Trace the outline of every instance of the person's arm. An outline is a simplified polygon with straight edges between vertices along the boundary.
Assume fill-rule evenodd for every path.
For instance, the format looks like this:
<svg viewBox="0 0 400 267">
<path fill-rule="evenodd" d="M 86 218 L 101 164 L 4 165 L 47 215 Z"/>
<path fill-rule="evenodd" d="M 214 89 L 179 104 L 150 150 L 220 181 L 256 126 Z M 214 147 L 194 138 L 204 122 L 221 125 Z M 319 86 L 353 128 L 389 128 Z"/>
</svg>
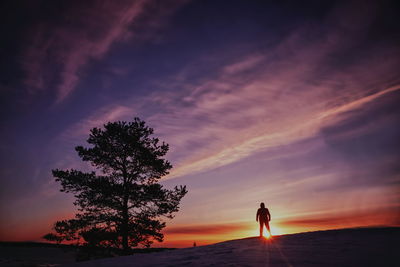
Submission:
<svg viewBox="0 0 400 267">
<path fill-rule="evenodd" d="M 258 208 L 256 215 L 256 220 L 258 223 L 258 219 L 260 210 Z"/>
<path fill-rule="evenodd" d="M 269 210 L 267 208 L 268 221 L 272 220 L 271 219 L 271 216 Z"/>
</svg>

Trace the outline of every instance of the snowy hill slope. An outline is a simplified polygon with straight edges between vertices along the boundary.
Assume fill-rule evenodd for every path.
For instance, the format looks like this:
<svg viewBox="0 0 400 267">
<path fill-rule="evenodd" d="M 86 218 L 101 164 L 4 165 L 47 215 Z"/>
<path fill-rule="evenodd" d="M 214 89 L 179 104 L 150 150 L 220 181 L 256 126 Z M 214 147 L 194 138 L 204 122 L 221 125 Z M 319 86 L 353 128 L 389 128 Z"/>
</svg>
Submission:
<svg viewBox="0 0 400 267">
<path fill-rule="evenodd" d="M 72 264 L 66 266 L 78 266 L 82 267 L 107 266 L 125 267 L 132 266 L 272 266 L 375 266 L 400 266 L 399 248 L 400 234 L 400 228 L 363 228 L 359 229 L 349 229 L 314 232 L 280 236 L 274 237 L 271 241 L 255 237 L 228 241 L 211 245 L 145 254 L 97 260 Z"/>
</svg>

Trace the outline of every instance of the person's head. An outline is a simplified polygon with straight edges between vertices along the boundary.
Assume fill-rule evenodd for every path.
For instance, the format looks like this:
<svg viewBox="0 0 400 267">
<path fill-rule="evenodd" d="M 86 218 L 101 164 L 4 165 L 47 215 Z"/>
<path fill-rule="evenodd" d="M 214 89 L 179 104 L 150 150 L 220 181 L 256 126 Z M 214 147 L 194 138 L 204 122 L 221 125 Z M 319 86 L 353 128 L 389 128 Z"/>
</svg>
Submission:
<svg viewBox="0 0 400 267">
<path fill-rule="evenodd" d="M 265 208 L 265 204 L 263 203 L 261 203 L 260 206 L 261 208 Z"/>
</svg>

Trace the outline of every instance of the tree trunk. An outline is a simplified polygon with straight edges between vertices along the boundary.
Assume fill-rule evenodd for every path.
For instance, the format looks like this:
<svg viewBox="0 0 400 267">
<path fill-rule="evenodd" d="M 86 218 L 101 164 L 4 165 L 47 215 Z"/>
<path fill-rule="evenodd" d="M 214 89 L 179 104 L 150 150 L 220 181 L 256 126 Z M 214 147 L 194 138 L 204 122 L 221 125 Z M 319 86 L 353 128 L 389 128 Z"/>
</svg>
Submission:
<svg viewBox="0 0 400 267">
<path fill-rule="evenodd" d="M 127 198 L 125 201 L 124 199 L 122 214 L 122 225 L 121 230 L 122 240 L 122 246 L 125 253 L 127 253 L 129 252 L 128 235 L 128 226 L 129 222 L 128 207 L 128 203 Z"/>
<path fill-rule="evenodd" d="M 128 254 L 129 250 L 128 239 L 128 233 L 129 215 L 128 204 L 129 196 L 128 194 L 126 184 L 127 186 L 127 178 L 126 167 L 127 166 L 123 165 L 123 171 L 122 169 L 124 182 L 123 183 L 123 194 L 124 192 L 122 211 L 122 246 L 125 254 Z"/>
</svg>

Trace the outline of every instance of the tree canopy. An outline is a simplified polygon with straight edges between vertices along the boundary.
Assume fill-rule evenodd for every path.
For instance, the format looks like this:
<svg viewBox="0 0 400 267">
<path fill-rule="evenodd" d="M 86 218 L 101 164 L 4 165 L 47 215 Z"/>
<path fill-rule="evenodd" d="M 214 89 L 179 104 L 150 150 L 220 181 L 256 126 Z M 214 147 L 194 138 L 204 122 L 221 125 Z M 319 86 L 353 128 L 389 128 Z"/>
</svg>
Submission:
<svg viewBox="0 0 400 267">
<path fill-rule="evenodd" d="M 180 201 L 187 191 L 185 186 L 176 186 L 170 190 L 158 183 L 163 176 L 167 175 L 172 167 L 171 163 L 163 158 L 169 150 L 169 146 L 153 136 L 153 129 L 149 127 L 140 118 L 135 118 L 132 122 L 119 121 L 106 123 L 103 128 L 92 128 L 87 141 L 90 147 L 77 146 L 75 149 L 82 160 L 89 162 L 94 167 L 95 171 L 89 172 L 83 172 L 75 169 L 65 170 L 56 169 L 52 171 L 55 180 L 61 183 L 61 191 L 74 194 L 75 200 L 74 205 L 78 206 L 78 212 L 73 219 L 65 220 L 56 222 L 54 226 L 55 233 L 48 234 L 44 237 L 52 241 L 84 240 L 87 244 L 95 246 L 107 246 L 121 248 L 125 250 L 141 245 L 148 247 L 155 241 L 163 242 L 163 235 L 161 231 L 166 225 L 164 218 L 173 218 L 173 214 L 178 211 Z"/>
</svg>

